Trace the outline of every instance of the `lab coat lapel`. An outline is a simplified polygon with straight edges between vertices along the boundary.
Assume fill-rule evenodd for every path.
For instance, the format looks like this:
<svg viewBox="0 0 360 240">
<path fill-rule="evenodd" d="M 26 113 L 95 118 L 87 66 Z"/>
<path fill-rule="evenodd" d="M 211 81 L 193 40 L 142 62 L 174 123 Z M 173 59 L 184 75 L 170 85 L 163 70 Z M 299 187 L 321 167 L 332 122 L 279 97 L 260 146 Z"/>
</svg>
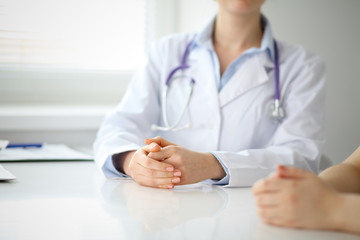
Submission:
<svg viewBox="0 0 360 240">
<path fill-rule="evenodd" d="M 274 65 L 267 55 L 265 51 L 264 53 L 258 54 L 246 60 L 242 67 L 238 70 L 224 87 L 221 91 L 219 95 L 220 103 L 220 107 L 222 107 L 236 98 L 248 91 L 264 83 L 269 80 L 268 74 L 269 68 L 274 68 Z"/>
</svg>

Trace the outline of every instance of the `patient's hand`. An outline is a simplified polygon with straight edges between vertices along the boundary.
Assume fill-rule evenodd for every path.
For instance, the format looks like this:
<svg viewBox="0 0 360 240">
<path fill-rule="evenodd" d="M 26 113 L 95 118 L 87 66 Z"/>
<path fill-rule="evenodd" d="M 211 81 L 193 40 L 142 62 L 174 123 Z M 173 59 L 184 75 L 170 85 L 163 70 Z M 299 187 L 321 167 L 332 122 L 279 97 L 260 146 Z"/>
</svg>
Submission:
<svg viewBox="0 0 360 240">
<path fill-rule="evenodd" d="M 336 207 L 340 202 L 342 198 L 340 194 L 326 184 L 314 174 L 292 167 L 279 166 L 276 172 L 269 177 L 259 181 L 254 185 L 253 190 L 256 199 L 257 211 L 262 220 L 268 224 L 288 227 L 322 229 L 336 229 L 335 220 L 337 213 Z"/>
</svg>

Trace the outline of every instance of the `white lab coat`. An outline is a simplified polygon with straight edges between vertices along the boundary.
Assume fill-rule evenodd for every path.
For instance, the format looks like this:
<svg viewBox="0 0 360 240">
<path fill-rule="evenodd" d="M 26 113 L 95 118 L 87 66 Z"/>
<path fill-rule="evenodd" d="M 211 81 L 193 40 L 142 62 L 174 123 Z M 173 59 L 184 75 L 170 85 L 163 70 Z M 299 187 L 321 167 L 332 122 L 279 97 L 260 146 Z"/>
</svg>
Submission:
<svg viewBox="0 0 360 240">
<path fill-rule="evenodd" d="M 161 136 L 177 144 L 193 150 L 213 153 L 228 169 L 230 180 L 228 186 L 250 186 L 258 179 L 265 177 L 275 169 L 278 164 L 291 165 L 317 172 L 324 139 L 325 83 L 325 69 L 324 64 L 319 57 L 309 53 L 303 48 L 278 41 L 280 69 L 280 85 L 281 103 L 286 113 L 286 118 L 280 123 L 269 118 L 269 104 L 274 98 L 274 64 L 266 52 L 253 55 L 233 76 L 220 92 L 218 92 L 211 56 L 206 48 L 197 47 L 190 51 L 187 62 L 191 67 L 183 73 L 191 75 L 196 81 L 189 106 L 179 127 L 191 122 L 192 128 L 174 132 L 155 132 L 150 129 L 153 123 L 164 126 L 162 117 L 161 96 L 166 78 L 171 70 L 179 65 L 187 43 L 193 38 L 193 34 L 180 34 L 164 38 L 151 48 L 146 64 L 133 78 L 124 97 L 116 109 L 107 115 L 99 131 L 94 145 L 95 159 L 99 167 L 103 168 L 106 159 L 113 154 L 137 149 L 144 145 L 144 139 L 156 136 Z M 169 92 L 167 113 L 170 125 L 176 121 L 183 108 L 188 95 L 187 88 L 188 82 L 177 79 L 172 82 Z"/>
</svg>

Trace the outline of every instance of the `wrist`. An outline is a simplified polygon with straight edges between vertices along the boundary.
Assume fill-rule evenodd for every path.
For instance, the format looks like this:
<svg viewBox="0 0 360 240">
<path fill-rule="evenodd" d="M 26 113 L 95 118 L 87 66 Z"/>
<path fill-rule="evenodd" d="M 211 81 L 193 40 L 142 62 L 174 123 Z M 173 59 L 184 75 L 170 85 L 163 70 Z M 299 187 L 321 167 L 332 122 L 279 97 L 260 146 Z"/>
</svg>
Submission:
<svg viewBox="0 0 360 240">
<path fill-rule="evenodd" d="M 213 154 L 209 153 L 204 153 L 206 160 L 207 158 L 207 163 L 210 167 L 211 168 L 210 171 L 208 171 L 210 175 L 208 178 L 209 179 L 214 179 L 219 180 L 225 177 L 226 175 L 226 173 L 222 166 L 218 160 Z"/>
<path fill-rule="evenodd" d="M 359 234 L 360 232 L 358 221 L 360 215 L 360 211 L 359 202 L 360 198 L 355 194 L 343 193 L 338 193 L 338 199 L 336 203 L 335 211 L 333 213 L 333 229 L 342 231 L 351 232 Z"/>
<path fill-rule="evenodd" d="M 330 212 L 329 215 L 328 219 L 329 221 L 328 226 L 329 224 L 330 229 L 337 230 L 343 230 L 346 226 L 346 216 L 344 216 L 347 203 L 347 195 L 345 194 L 340 193 L 336 192 L 330 199 L 331 199 L 331 207 L 329 207 Z"/>
<path fill-rule="evenodd" d="M 128 151 L 130 152 L 126 152 L 113 155 L 113 157 L 112 158 L 114 167 L 120 172 L 125 174 L 129 176 L 131 176 L 131 174 L 129 170 L 129 165 L 132 158 L 135 152 L 136 151 Z"/>
</svg>

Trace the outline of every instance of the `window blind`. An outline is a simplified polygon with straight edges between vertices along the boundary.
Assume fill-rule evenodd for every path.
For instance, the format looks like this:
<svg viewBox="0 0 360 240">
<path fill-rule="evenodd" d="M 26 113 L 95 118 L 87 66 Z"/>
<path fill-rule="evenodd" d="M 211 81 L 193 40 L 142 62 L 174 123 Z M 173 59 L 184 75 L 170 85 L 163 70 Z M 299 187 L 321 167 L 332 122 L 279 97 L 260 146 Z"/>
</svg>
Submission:
<svg viewBox="0 0 360 240">
<path fill-rule="evenodd" d="M 138 67 L 139 59 L 143 59 L 145 43 L 145 0 L 20 0 L 0 0 L 0 67 L 10 67 L 14 66 L 22 68 L 49 68 L 88 69 L 131 71 Z"/>
</svg>

